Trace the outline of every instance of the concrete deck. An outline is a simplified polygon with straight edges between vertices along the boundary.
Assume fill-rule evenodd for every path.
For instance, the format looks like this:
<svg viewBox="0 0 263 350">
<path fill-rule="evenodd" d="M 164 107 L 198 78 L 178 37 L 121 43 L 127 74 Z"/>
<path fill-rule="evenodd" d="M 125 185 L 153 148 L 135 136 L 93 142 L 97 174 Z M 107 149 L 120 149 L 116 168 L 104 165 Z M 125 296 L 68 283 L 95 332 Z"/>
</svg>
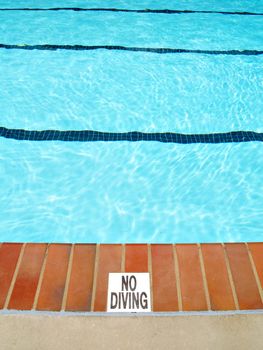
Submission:
<svg viewBox="0 0 263 350">
<path fill-rule="evenodd" d="M 53 349 L 60 350 L 115 349 L 137 349 L 180 349 L 195 350 L 202 349 L 225 350 L 229 349 L 234 350 L 257 350 L 263 347 L 263 314 L 256 314 L 189 316 L 166 316 L 160 317 L 144 316 L 119 317 L 87 316 L 32 315 L 20 313 L 22 314 L 0 315 L 0 329 L 1 349 L 6 350 L 49 350 Z"/>
</svg>

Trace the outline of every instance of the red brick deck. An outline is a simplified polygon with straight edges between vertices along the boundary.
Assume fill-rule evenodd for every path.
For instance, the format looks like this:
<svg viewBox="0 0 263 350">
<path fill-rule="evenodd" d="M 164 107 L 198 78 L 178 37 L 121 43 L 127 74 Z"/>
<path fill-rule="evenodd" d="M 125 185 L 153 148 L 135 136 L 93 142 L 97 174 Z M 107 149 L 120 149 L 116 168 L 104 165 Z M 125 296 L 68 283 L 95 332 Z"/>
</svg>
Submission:
<svg viewBox="0 0 263 350">
<path fill-rule="evenodd" d="M 164 245 L 128 244 L 124 245 L 66 244 L 38 244 L 0 243 L 0 309 L 20 310 L 77 311 L 85 311 L 100 312 L 106 311 L 108 272 L 149 272 L 151 277 L 152 303 L 152 310 L 160 312 L 181 311 L 236 310 L 248 310 L 263 309 L 263 243 L 209 244 L 170 244 Z"/>
</svg>

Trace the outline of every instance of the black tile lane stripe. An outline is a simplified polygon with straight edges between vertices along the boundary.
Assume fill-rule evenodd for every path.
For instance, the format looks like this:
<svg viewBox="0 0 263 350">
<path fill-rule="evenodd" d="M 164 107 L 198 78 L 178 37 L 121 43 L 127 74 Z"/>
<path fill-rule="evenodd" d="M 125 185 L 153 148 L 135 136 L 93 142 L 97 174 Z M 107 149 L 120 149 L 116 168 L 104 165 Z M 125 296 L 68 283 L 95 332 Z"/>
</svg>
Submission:
<svg viewBox="0 0 263 350">
<path fill-rule="evenodd" d="M 204 50 L 192 49 L 164 48 L 135 47 L 131 47 L 112 45 L 98 45 L 94 46 L 80 45 L 60 45 L 46 44 L 38 45 L 16 44 L 0 44 L 0 49 L 8 49 L 31 50 L 42 50 L 47 51 L 65 50 L 84 51 L 99 50 L 99 49 L 123 51 L 144 52 L 162 54 L 177 54 L 184 53 L 197 54 L 220 55 L 238 55 L 255 56 L 263 54 L 263 50 Z"/>
<path fill-rule="evenodd" d="M 231 11 L 220 11 L 198 10 L 182 10 L 160 9 L 130 9 L 108 8 L 90 8 L 68 7 L 57 7 L 55 8 L 0 8 L 0 11 L 72 11 L 79 12 L 88 11 L 101 12 L 99 11 L 108 12 L 115 12 L 138 13 L 142 13 L 165 14 L 213 14 L 234 15 L 243 15 L 258 16 L 262 16 L 262 13 L 247 12 Z"/>
<path fill-rule="evenodd" d="M 226 143 L 232 143 L 258 141 L 263 142 L 263 133 L 258 133 L 251 131 L 237 131 L 225 133 L 199 134 L 183 134 L 170 132 L 156 133 L 146 133 L 137 131 L 116 133 L 112 132 L 103 132 L 90 130 L 74 131 L 45 130 L 39 131 L 19 129 L 11 129 L 0 127 L 0 137 L 17 140 L 38 141 L 55 141 L 78 142 L 91 142 L 102 141 L 106 142 L 121 141 L 128 141 L 132 142 L 141 141 L 154 141 L 166 143 L 191 144 L 194 143 L 207 143 L 211 144 Z"/>
</svg>

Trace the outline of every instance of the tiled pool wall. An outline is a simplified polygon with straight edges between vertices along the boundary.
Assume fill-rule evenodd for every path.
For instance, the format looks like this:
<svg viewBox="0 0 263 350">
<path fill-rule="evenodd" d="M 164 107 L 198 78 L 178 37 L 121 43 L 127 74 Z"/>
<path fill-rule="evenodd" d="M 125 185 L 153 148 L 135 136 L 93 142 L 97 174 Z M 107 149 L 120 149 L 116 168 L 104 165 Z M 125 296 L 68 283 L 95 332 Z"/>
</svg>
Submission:
<svg viewBox="0 0 263 350">
<path fill-rule="evenodd" d="M 106 312 L 108 277 L 109 272 L 150 272 L 152 312 L 200 311 L 249 310 L 263 309 L 263 243 L 192 244 L 66 244 L 0 243 L 0 310 L 70 311 L 87 312 Z"/>
</svg>

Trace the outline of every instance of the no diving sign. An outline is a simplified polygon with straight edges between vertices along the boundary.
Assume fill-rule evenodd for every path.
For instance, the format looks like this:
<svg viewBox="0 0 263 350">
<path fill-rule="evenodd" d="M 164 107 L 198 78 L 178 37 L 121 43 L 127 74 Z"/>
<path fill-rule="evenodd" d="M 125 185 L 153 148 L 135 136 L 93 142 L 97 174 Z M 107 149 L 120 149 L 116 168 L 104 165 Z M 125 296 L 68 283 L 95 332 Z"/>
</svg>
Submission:
<svg viewBox="0 0 263 350">
<path fill-rule="evenodd" d="M 150 287 L 149 273 L 109 273 L 108 287 L 107 308 L 107 312 L 151 312 Z"/>
</svg>

